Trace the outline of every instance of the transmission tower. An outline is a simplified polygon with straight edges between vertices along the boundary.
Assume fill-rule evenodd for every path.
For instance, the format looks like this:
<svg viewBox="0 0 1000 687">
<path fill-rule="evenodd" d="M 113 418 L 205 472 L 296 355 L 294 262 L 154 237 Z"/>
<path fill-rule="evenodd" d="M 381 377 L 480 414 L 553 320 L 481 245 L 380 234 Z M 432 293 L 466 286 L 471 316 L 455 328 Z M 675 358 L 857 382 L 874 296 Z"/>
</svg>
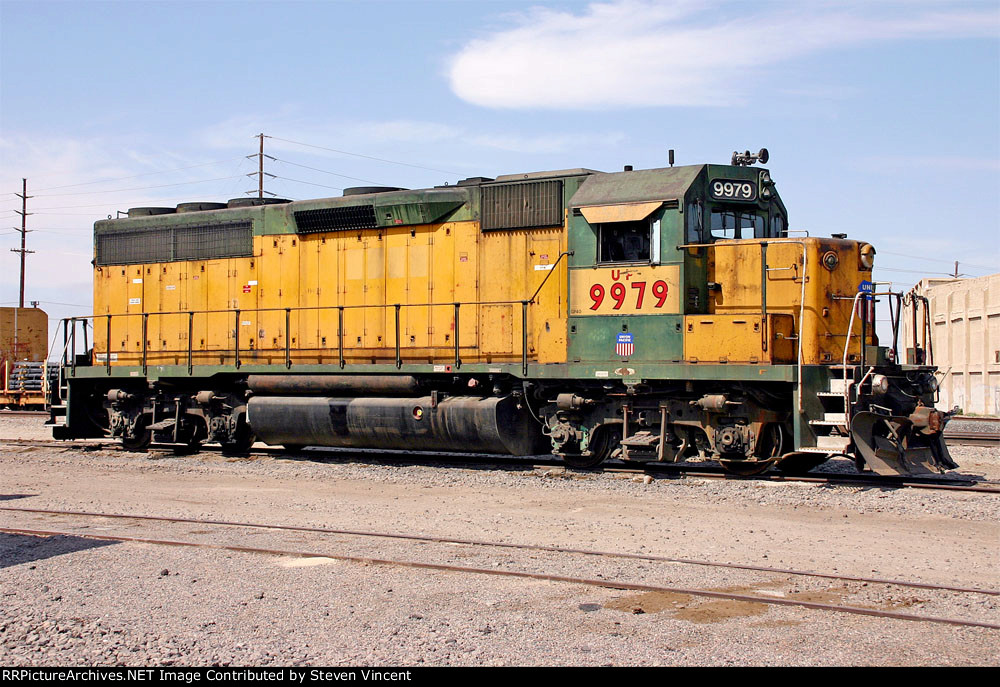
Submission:
<svg viewBox="0 0 1000 687">
<path fill-rule="evenodd" d="M 36 252 L 26 249 L 26 234 L 28 231 L 26 228 L 26 218 L 29 214 L 26 209 L 26 200 L 32 196 L 27 196 L 26 183 L 26 179 L 22 179 L 22 194 L 14 194 L 22 199 L 22 209 L 15 212 L 21 215 L 22 220 L 20 229 L 13 228 L 21 233 L 21 249 L 9 249 L 13 252 L 20 254 L 20 278 L 19 301 L 19 308 L 24 308 L 25 274 L 25 259 L 27 254 Z"/>
<path fill-rule="evenodd" d="M 269 155 L 265 155 L 264 150 L 264 138 L 271 138 L 261 133 L 253 137 L 259 138 L 259 152 L 245 157 L 250 158 L 258 157 L 258 171 L 246 175 L 252 177 L 256 176 L 258 179 L 258 188 L 256 191 L 250 190 L 244 193 L 251 194 L 256 193 L 258 198 L 263 198 L 265 193 L 271 196 L 277 196 L 272 192 L 264 190 L 264 177 L 267 176 L 275 179 L 275 175 L 264 172 L 264 161 L 265 157 L 273 161 L 277 159 Z"/>
</svg>

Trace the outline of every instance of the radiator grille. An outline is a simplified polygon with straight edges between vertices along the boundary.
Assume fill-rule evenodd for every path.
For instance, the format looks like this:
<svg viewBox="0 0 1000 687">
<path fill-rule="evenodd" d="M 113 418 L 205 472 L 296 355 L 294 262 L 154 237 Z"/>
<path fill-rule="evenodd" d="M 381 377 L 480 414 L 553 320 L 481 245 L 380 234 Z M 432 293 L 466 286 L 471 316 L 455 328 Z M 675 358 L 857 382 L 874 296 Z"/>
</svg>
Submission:
<svg viewBox="0 0 1000 687">
<path fill-rule="evenodd" d="M 378 228 L 374 205 L 361 205 L 359 206 L 345 206 L 299 211 L 294 212 L 297 233 L 311 233 Z"/>
<path fill-rule="evenodd" d="M 137 264 L 232 257 L 248 257 L 253 255 L 252 222 L 248 220 L 218 224 L 179 226 L 164 226 L 109 233 L 97 234 L 97 264 L 103 265 L 122 264 Z"/>
<path fill-rule="evenodd" d="M 483 231 L 558 226 L 563 224 L 563 183 L 560 179 L 547 181 L 529 182 L 482 186 L 482 214 L 481 227 Z"/>
<path fill-rule="evenodd" d="M 175 260 L 193 260 L 229 257 L 252 256 L 253 248 L 251 222 L 246 221 L 206 226 L 178 227 L 175 233 Z"/>
</svg>

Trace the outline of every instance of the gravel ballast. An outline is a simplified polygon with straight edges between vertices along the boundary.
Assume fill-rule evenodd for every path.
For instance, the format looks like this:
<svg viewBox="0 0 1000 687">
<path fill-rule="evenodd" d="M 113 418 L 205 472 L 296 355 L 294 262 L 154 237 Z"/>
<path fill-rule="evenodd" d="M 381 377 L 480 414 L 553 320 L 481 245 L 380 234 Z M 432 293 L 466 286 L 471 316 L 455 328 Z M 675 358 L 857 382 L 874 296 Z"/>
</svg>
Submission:
<svg viewBox="0 0 1000 687">
<path fill-rule="evenodd" d="M 631 592 L 570 584 L 295 557 L 97 541 L 77 536 L 44 538 L 0 533 L 0 663 L 7 665 L 359 665 L 997 665 L 1000 632 L 704 598 L 680 594 Z M 4 445 L 2 439 L 48 437 L 38 418 L 0 417 L 0 506 L 96 511 L 378 531 L 628 552 L 973 587 L 1000 588 L 998 496 L 987 494 L 696 479 L 645 481 L 632 475 L 569 472 L 555 469 L 441 466 L 428 462 L 281 455 L 238 460 L 207 452 L 188 456 Z M 344 536 L 29 515 L 0 511 L 2 526 L 194 541 L 527 571 L 855 605 L 907 613 L 1000 622 L 996 597 L 672 564 Z M 1000 449 L 953 447 L 960 473 L 1000 480 Z"/>
</svg>

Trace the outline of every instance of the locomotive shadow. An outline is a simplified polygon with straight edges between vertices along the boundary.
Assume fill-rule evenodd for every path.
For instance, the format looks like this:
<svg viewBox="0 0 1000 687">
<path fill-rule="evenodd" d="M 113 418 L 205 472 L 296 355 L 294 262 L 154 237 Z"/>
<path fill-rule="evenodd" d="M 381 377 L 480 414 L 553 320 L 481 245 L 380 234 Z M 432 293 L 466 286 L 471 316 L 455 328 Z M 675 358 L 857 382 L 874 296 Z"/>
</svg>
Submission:
<svg viewBox="0 0 1000 687">
<path fill-rule="evenodd" d="M 514 456 L 503 454 L 454 453 L 439 453 L 427 451 L 339 448 L 331 447 L 308 447 L 293 451 L 274 447 L 269 449 L 275 459 L 304 462 L 338 464 L 357 463 L 369 465 L 414 466 L 449 468 L 459 467 L 480 470 L 520 472 L 532 472 L 540 463 L 549 466 L 561 465 L 550 453 L 530 456 Z"/>
<path fill-rule="evenodd" d="M 38 561 L 59 556 L 116 544 L 117 542 L 96 540 L 73 536 L 39 536 L 16 534 L 0 534 L 0 569 Z"/>
<path fill-rule="evenodd" d="M 24 494 L 16 493 L 14 494 L 0 494 L 0 501 L 16 500 L 17 499 L 30 498 L 39 495 L 37 494 Z"/>
<path fill-rule="evenodd" d="M 805 476 L 815 476 L 820 477 L 828 475 L 847 476 L 870 476 L 875 474 L 869 471 L 858 472 L 852 459 L 835 457 L 803 474 Z M 976 473 L 959 469 L 939 474 L 928 475 L 924 477 L 935 482 L 944 480 L 953 481 L 957 483 L 987 481 L 986 473 Z M 894 489 L 899 487 L 873 485 L 873 488 Z M 919 481 L 920 477 L 910 477 L 907 479 Z M 771 469 L 767 474 L 775 474 L 776 470 Z"/>
</svg>

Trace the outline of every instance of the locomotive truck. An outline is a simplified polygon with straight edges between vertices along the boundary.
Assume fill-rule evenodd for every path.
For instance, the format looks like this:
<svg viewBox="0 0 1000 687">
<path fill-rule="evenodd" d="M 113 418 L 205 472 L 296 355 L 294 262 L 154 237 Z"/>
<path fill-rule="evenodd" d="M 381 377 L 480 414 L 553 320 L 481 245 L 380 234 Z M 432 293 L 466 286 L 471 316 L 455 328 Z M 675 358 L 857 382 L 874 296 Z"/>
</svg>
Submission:
<svg viewBox="0 0 1000 687">
<path fill-rule="evenodd" d="M 904 365 L 896 342 L 880 346 L 874 328 L 875 301 L 888 301 L 897 332 L 903 297 L 872 284 L 873 245 L 841 234 L 823 238 L 789 230 L 788 215 L 761 152 L 734 153 L 730 164 L 703 164 L 605 173 L 583 168 L 468 179 L 423 190 L 367 186 L 345 190 L 342 197 L 298 201 L 246 198 L 223 203 L 185 203 L 173 208 L 132 208 L 125 217 L 94 223 L 94 314 L 63 320 L 65 353 L 51 420 L 55 438 L 117 437 L 127 449 L 141 450 L 154 441 L 193 451 L 203 442 L 219 442 L 226 451 L 247 451 L 255 440 L 293 450 L 313 446 L 530 454 L 550 451 L 575 468 L 592 468 L 607 459 L 671 462 L 712 458 L 737 474 L 751 474 L 771 467 L 804 472 L 838 454 L 853 457 L 858 467 L 884 474 L 918 474 L 955 468 L 941 435 L 950 414 L 935 410 L 936 368 L 921 363 L 913 349 Z"/>
</svg>

